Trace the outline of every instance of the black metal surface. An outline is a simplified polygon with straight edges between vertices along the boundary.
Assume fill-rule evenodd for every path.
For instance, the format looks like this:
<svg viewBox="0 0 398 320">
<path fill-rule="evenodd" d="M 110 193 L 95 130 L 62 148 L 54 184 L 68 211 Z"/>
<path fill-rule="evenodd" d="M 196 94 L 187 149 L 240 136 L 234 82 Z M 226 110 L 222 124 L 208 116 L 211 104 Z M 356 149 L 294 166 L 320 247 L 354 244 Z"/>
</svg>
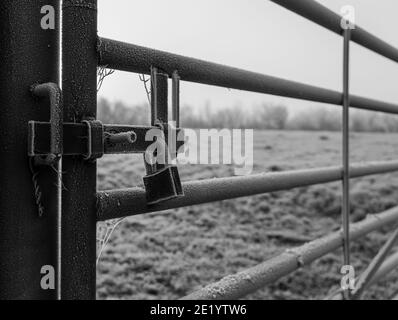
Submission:
<svg viewBox="0 0 398 320">
<path fill-rule="evenodd" d="M 341 35 L 343 32 L 341 26 L 342 17 L 335 13 L 316 1 L 310 0 L 270 0 L 284 7 L 333 32 Z M 398 63 L 398 49 L 366 31 L 358 26 L 357 26 L 352 31 L 352 41 L 366 48 Z"/>
<path fill-rule="evenodd" d="M 154 141 L 145 141 L 145 136 L 148 131 L 157 127 L 121 125 L 103 125 L 104 134 L 103 141 L 103 150 L 104 154 L 114 154 L 143 153 Z M 64 138 L 63 143 L 63 156 L 80 156 L 88 154 L 88 129 L 86 124 L 82 123 L 63 123 Z M 48 155 L 51 151 L 50 133 L 51 129 L 50 123 L 46 122 L 40 122 L 32 121 L 29 123 L 28 152 L 29 156 L 43 156 Z M 177 143 L 177 151 L 184 143 L 182 140 Z M 128 139 L 133 135 L 135 136 L 135 140 Z M 181 130 L 177 129 L 177 135 Z"/>
<path fill-rule="evenodd" d="M 155 66 L 160 68 L 166 72 L 171 77 L 174 71 L 178 71 L 181 80 L 229 88 L 288 97 L 312 101 L 332 104 L 341 106 L 343 102 L 343 95 L 339 92 L 266 75 L 187 57 L 144 47 L 103 38 L 99 38 L 98 43 L 99 64 L 113 69 L 144 74 L 150 74 L 151 66 Z M 351 95 L 351 107 L 362 109 L 398 114 L 398 105 L 359 96 Z"/>
<path fill-rule="evenodd" d="M 40 283 L 42 275 L 41 268 L 47 264 L 56 268 L 57 259 L 56 254 L 57 232 L 56 228 L 57 216 L 55 208 L 57 189 L 54 184 L 57 180 L 57 175 L 52 168 L 47 167 L 41 168 L 36 177 L 36 181 L 43 191 L 41 202 L 43 206 L 43 216 L 39 218 L 26 148 L 28 135 L 26 128 L 30 120 L 47 121 L 50 117 L 48 100 L 44 99 L 36 99 L 31 92 L 31 86 L 38 83 L 59 82 L 59 1 L 53 0 L 38 0 L 34 1 L 18 0 L 1 0 L 0 5 L 0 60 L 2 64 L 0 71 L 0 226 L 0 299 L 56 299 L 56 290 L 42 290 Z M 56 17 L 56 30 L 42 30 L 40 22 L 42 18 L 41 8 L 46 5 L 54 6 Z"/>
<path fill-rule="evenodd" d="M 56 187 L 55 202 L 51 214 L 56 215 L 57 219 L 56 229 L 57 231 L 57 242 L 56 240 L 57 252 L 56 274 L 57 282 L 56 286 L 57 300 L 61 300 L 61 275 L 62 271 L 61 262 L 61 250 L 62 245 L 61 241 L 62 235 L 62 163 L 61 165 L 63 149 L 63 108 L 62 93 L 58 84 L 50 82 L 49 83 L 34 85 L 32 88 L 32 93 L 37 96 L 43 98 L 47 98 L 49 101 L 50 117 L 50 152 L 44 157 L 34 157 L 31 161 L 31 165 L 36 165 L 38 174 L 43 169 L 43 165 L 51 167 L 57 174 L 57 180 L 54 184 Z M 38 206 L 41 206 L 41 194 L 44 192 L 48 192 L 48 190 L 41 188 L 39 192 L 40 185 L 35 182 L 36 197 Z M 29 130 L 31 127 L 31 122 L 29 122 Z M 41 211 L 41 215 L 45 214 Z M 27 146 L 30 146 L 29 141 Z"/>
<path fill-rule="evenodd" d="M 327 254 L 336 250 L 342 245 L 343 237 L 340 231 L 338 231 L 329 235 L 308 243 L 300 247 L 286 250 L 284 253 L 260 264 L 236 274 L 228 276 L 217 282 L 195 292 L 183 298 L 190 300 L 232 300 L 239 299 L 281 278 L 305 266 Z M 351 239 L 356 240 L 372 232 L 397 221 L 398 219 L 398 206 L 379 214 L 369 216 L 368 218 L 360 222 L 353 224 L 350 233 Z"/>
<path fill-rule="evenodd" d="M 143 179 L 146 192 L 147 205 L 155 205 L 184 195 L 183 192 L 178 170 L 176 166 L 166 166 L 166 167 L 144 177 Z"/>
<path fill-rule="evenodd" d="M 96 163 L 84 161 L 83 157 L 64 158 L 63 165 L 64 174 L 63 179 L 65 188 L 63 194 L 63 214 L 62 263 L 63 274 L 62 281 L 63 285 L 62 294 L 62 299 L 95 299 L 96 285 L 96 217 L 95 213 L 96 175 Z M 97 0 L 63 0 L 63 73 L 64 111 L 64 121 L 79 123 L 83 120 L 96 118 L 97 81 L 96 77 L 97 59 L 96 51 L 97 31 Z"/>
<path fill-rule="evenodd" d="M 105 141 L 104 132 L 104 127 L 101 121 L 97 120 L 83 120 L 83 122 L 86 126 L 87 137 L 86 142 L 86 147 L 87 151 L 84 155 L 84 159 L 87 161 L 95 161 L 100 158 L 104 155 L 104 139 Z"/>
<path fill-rule="evenodd" d="M 286 190 L 294 188 L 336 181 L 342 179 L 342 167 L 329 167 L 324 168 L 290 171 L 275 173 L 260 174 L 249 176 L 225 178 L 203 180 L 183 183 L 183 189 L 185 196 L 152 206 L 148 206 L 146 198 L 145 190 L 137 188 L 99 192 L 97 196 L 97 203 L 98 207 L 97 216 L 99 221 L 124 217 L 134 215 L 183 207 L 242 197 L 271 192 Z M 388 161 L 384 162 L 378 162 L 358 164 L 351 165 L 350 174 L 351 178 L 355 178 L 375 174 L 379 174 L 391 172 L 398 170 L 398 161 Z"/>
<path fill-rule="evenodd" d="M 33 94 L 39 97 L 46 98 L 49 100 L 50 118 L 50 149 L 49 156 L 54 160 L 58 158 L 62 155 L 63 151 L 63 111 L 62 94 L 58 84 L 52 83 L 46 83 L 33 86 L 32 91 Z M 29 129 L 31 129 L 31 125 L 29 122 Z M 49 162 L 51 165 L 51 160 Z"/>
</svg>

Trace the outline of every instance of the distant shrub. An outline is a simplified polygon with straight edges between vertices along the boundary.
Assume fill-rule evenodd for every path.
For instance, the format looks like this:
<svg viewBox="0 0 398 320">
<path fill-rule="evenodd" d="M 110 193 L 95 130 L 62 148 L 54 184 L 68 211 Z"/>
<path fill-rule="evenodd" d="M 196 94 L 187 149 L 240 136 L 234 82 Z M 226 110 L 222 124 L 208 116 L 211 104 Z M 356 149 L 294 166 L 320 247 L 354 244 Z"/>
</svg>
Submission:
<svg viewBox="0 0 398 320">
<path fill-rule="evenodd" d="M 288 124 L 288 129 L 297 130 L 303 130 L 326 131 L 336 131 L 341 130 L 341 114 L 329 110 L 323 109 L 310 109 L 301 112 L 293 116 L 290 120 Z"/>
<path fill-rule="evenodd" d="M 222 128 L 272 130 L 296 130 L 319 131 L 341 131 L 342 119 L 341 109 L 330 110 L 321 107 L 308 109 L 299 112 L 289 116 L 288 110 L 284 105 L 266 104 L 264 103 L 257 107 L 247 110 L 242 107 L 237 105 L 231 108 L 218 108 L 212 109 L 209 103 L 203 108 L 194 108 L 188 105 L 183 106 L 181 112 L 181 122 L 183 127 L 188 128 Z M 148 125 L 150 117 L 149 105 L 145 104 L 141 104 L 129 106 L 120 101 L 112 104 L 105 98 L 100 98 L 98 102 L 98 118 L 105 123 L 124 124 L 131 124 Z M 353 132 L 398 132 L 398 117 L 392 117 L 388 115 L 358 110 L 353 110 L 350 114 L 350 127 Z M 321 136 L 320 140 L 328 140 L 328 136 Z"/>
</svg>

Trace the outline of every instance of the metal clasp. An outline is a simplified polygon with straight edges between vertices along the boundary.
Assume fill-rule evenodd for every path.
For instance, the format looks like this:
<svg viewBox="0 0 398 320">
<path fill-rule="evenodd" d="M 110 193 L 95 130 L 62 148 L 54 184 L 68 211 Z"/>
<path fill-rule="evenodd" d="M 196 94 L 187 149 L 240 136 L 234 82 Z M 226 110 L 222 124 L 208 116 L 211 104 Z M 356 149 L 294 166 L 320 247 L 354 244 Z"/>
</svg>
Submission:
<svg viewBox="0 0 398 320">
<path fill-rule="evenodd" d="M 47 165 L 52 165 L 62 156 L 63 150 L 63 109 L 62 92 L 58 85 L 54 83 L 46 83 L 42 84 L 33 85 L 31 90 L 34 95 L 38 97 L 48 97 L 50 101 L 50 153 L 44 156 L 37 156 L 32 151 L 33 149 L 31 144 L 29 147 L 29 156 L 34 157 L 36 164 Z M 34 127 L 35 121 L 29 121 L 30 135 L 35 134 Z M 29 141 L 33 141 L 35 139 L 29 139 Z"/>
<path fill-rule="evenodd" d="M 167 145 L 170 127 L 168 123 L 168 74 L 154 67 L 151 70 L 151 118 L 152 126 L 156 126 L 161 130 L 162 134 L 161 141 L 156 141 L 162 145 L 163 158 L 164 162 L 147 162 L 147 154 L 144 158 L 147 174 L 143 179 L 146 190 L 147 204 L 152 205 L 184 195 L 178 171 L 176 165 L 171 164 L 177 153 L 171 153 L 168 145 Z M 173 112 L 172 121 L 179 125 L 179 78 L 176 72 L 173 75 Z M 177 147 L 177 138 L 175 137 L 176 141 L 172 141 Z M 159 155 L 153 155 L 154 158 Z"/>
</svg>

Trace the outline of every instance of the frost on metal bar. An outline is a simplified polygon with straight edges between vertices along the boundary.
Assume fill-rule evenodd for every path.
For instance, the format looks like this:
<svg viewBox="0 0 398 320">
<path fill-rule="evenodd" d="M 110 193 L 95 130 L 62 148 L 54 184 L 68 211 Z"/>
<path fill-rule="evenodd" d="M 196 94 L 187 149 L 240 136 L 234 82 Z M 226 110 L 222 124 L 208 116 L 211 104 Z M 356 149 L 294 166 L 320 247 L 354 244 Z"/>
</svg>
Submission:
<svg viewBox="0 0 398 320">
<path fill-rule="evenodd" d="M 99 38 L 98 45 L 99 64 L 108 68 L 142 74 L 150 74 L 151 66 L 155 66 L 167 72 L 170 78 L 176 69 L 181 80 L 234 89 L 274 95 L 337 105 L 341 106 L 343 102 L 343 96 L 340 92 L 271 76 L 192 58 L 104 38 Z M 398 114 L 398 105 L 359 96 L 351 95 L 351 107 L 375 111 Z"/>
<path fill-rule="evenodd" d="M 216 283 L 208 285 L 204 288 L 185 297 L 182 299 L 197 300 L 215 300 L 238 299 L 263 287 L 285 276 L 335 250 L 342 246 L 343 238 L 341 231 L 339 231 L 308 243 L 300 247 L 287 250 L 282 254 L 263 263 L 236 274 L 228 276 Z M 364 220 L 358 223 L 352 225 L 350 232 L 351 239 L 355 240 L 366 235 L 371 232 L 395 222 L 398 220 L 398 206 L 376 215 L 370 215 Z M 384 266 L 385 273 L 391 266 Z"/>
<path fill-rule="evenodd" d="M 134 188 L 121 190 L 105 191 L 97 193 L 97 219 L 100 221 L 128 216 L 177 208 L 242 197 L 296 188 L 306 186 L 337 181 L 342 179 L 342 167 L 327 167 L 322 168 L 259 174 L 248 176 L 212 179 L 189 182 L 183 184 L 185 196 L 181 198 L 173 199 L 160 204 L 150 206 L 147 204 L 145 190 L 141 188 Z M 396 171 L 398 170 L 398 161 L 387 161 L 383 162 L 371 162 L 360 164 L 353 164 L 350 169 L 350 177 L 355 178 L 375 174 L 381 174 Z"/>
<path fill-rule="evenodd" d="M 340 16 L 316 1 L 312 0 L 270 0 L 313 22 L 331 31 L 340 35 L 342 34 L 341 22 L 342 18 Z M 393 61 L 398 62 L 398 49 L 392 46 L 386 42 L 355 25 L 355 29 L 352 30 L 352 35 L 351 40 L 360 45 Z"/>
</svg>

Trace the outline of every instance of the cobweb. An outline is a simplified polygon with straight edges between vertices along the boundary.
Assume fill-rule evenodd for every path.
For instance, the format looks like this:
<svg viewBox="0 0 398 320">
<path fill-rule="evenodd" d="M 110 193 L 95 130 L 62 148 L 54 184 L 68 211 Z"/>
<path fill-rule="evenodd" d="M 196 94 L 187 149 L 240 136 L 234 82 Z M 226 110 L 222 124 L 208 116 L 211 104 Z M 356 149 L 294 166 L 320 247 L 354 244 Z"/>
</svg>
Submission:
<svg viewBox="0 0 398 320">
<path fill-rule="evenodd" d="M 120 218 L 122 219 L 109 220 L 97 223 L 97 239 L 96 243 L 97 249 L 97 259 L 96 261 L 97 267 L 100 260 L 101 256 L 109 241 L 114 231 L 117 227 L 125 218 Z"/>
<path fill-rule="evenodd" d="M 101 66 L 97 68 L 97 92 L 99 92 L 101 88 L 106 77 L 107 77 L 115 73 L 115 70 L 111 69 L 108 69 L 107 66 Z"/>
</svg>

